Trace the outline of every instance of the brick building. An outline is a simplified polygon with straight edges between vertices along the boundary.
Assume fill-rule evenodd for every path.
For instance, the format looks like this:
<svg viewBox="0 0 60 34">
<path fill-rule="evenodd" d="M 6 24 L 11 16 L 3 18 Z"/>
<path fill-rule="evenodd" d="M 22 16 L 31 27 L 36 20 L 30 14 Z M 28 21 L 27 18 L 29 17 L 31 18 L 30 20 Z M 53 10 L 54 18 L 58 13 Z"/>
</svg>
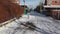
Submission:
<svg viewBox="0 0 60 34">
<path fill-rule="evenodd" d="M 47 5 L 60 5 L 60 0 L 47 0 Z"/>
<path fill-rule="evenodd" d="M 20 4 L 20 0 L 9 0 L 13 3 L 16 3 Z"/>
<path fill-rule="evenodd" d="M 22 15 L 24 10 L 24 7 L 21 7 L 16 1 L 15 4 L 13 0 L 12 1 L 8 0 L 0 0 L 0 24 L 11 19 L 15 18 L 16 16 L 16 18 Z"/>
<path fill-rule="evenodd" d="M 60 19 L 60 0 L 45 0 L 45 3 L 44 8 L 49 11 L 50 16 L 51 16 L 56 19 Z"/>
</svg>

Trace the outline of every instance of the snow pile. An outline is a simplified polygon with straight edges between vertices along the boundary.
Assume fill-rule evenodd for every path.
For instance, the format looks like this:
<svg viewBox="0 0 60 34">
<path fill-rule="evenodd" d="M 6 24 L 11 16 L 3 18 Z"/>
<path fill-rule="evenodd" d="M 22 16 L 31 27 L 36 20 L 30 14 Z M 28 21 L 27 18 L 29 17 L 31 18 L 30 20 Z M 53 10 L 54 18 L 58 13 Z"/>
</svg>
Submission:
<svg viewBox="0 0 60 34">
<path fill-rule="evenodd" d="M 16 20 L 11 23 L 6 25 L 7 26 L 0 27 L 0 34 L 60 34 L 60 21 L 56 20 L 54 20 L 54 19 L 50 17 L 46 17 L 45 15 L 39 14 L 35 12 L 32 12 L 28 15 L 23 15 L 20 19 Z M 40 28 L 40 29 L 39 33 L 38 31 L 31 31 L 24 28 L 21 28 L 21 27 L 20 23 L 23 22 L 24 23 L 25 22 L 28 21 L 33 22 L 36 26 Z"/>
</svg>

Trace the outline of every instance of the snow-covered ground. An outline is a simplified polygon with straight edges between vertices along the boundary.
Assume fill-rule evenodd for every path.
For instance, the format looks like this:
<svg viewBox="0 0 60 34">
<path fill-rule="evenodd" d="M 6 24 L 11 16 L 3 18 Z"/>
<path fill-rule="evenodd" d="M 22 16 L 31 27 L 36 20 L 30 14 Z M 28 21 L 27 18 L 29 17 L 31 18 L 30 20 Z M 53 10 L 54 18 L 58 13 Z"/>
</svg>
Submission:
<svg viewBox="0 0 60 34">
<path fill-rule="evenodd" d="M 60 20 L 56 20 L 50 17 L 46 17 L 46 16 L 35 12 L 31 12 L 31 13 L 27 15 L 23 15 L 20 19 L 14 21 L 2 27 L 0 27 L 0 34 L 60 34 Z M 20 26 L 21 21 L 22 23 L 26 22 L 27 21 L 33 22 L 36 26 L 40 28 L 39 33 L 38 31 L 34 31 L 28 30 L 21 25 Z"/>
</svg>

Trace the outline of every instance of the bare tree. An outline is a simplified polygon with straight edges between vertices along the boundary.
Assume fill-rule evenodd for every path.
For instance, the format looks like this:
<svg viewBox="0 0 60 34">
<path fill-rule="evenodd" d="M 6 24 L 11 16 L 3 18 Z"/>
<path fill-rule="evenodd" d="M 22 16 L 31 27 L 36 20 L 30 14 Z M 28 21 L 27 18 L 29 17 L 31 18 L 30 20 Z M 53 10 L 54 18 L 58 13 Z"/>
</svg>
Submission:
<svg viewBox="0 0 60 34">
<path fill-rule="evenodd" d="M 43 3 L 41 2 L 39 3 L 40 9 L 41 14 L 43 11 Z"/>
</svg>

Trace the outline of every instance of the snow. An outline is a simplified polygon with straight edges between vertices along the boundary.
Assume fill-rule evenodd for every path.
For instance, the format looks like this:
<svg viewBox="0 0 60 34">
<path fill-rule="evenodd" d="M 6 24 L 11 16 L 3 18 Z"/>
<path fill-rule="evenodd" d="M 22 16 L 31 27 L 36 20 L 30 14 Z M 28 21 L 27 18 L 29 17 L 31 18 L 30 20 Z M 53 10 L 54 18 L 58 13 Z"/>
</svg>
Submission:
<svg viewBox="0 0 60 34">
<path fill-rule="evenodd" d="M 60 8 L 60 5 L 46 5 L 43 7 L 48 8 Z"/>
<path fill-rule="evenodd" d="M 56 20 L 50 17 L 45 17 L 47 16 L 31 11 L 33 12 L 26 14 L 28 15 L 23 15 L 21 18 L 14 21 L 2 27 L 0 27 L 0 34 L 60 34 L 60 20 Z M 38 31 L 34 31 L 28 30 L 23 26 L 19 23 L 22 23 L 27 22 L 28 21 L 33 22 L 36 26 L 40 28 L 40 31 L 38 28 L 39 32 Z"/>
</svg>

